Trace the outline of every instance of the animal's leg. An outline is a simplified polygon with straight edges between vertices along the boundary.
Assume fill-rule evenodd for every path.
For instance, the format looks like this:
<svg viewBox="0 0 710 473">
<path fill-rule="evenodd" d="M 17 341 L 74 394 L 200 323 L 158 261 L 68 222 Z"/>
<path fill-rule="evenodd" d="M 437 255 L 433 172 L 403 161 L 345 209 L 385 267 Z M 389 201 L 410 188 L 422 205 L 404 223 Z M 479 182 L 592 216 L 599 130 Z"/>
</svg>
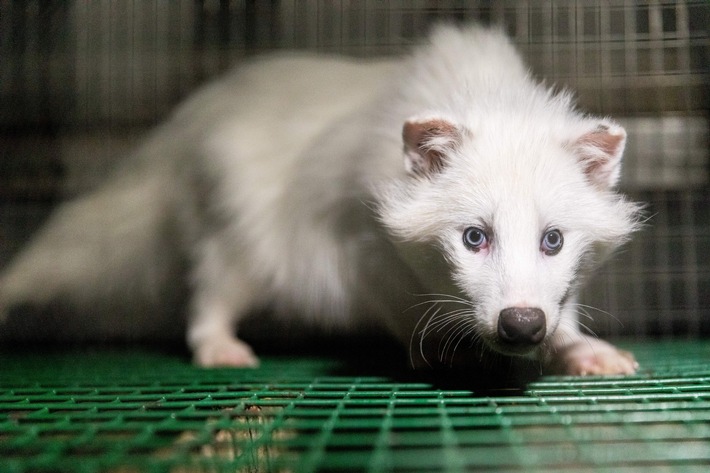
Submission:
<svg viewBox="0 0 710 473">
<path fill-rule="evenodd" d="M 194 363 L 204 367 L 228 366 L 237 367 L 252 367 L 258 365 L 258 360 L 251 349 L 247 344 L 236 337 L 235 333 L 234 308 L 217 299 L 205 295 L 197 296 L 197 301 L 189 322 L 187 335 L 189 345 L 193 352 Z"/>
<path fill-rule="evenodd" d="M 249 346 L 236 337 L 236 325 L 240 318 L 251 308 L 254 292 L 248 277 L 241 271 L 238 264 L 228 263 L 228 259 L 216 249 L 218 245 L 208 246 L 201 258 L 194 274 L 194 289 L 191 302 L 191 313 L 188 321 L 187 338 L 188 344 L 193 352 L 193 359 L 196 364 L 206 367 L 228 366 L 237 367 L 252 367 L 258 365 L 258 360 Z"/>
</svg>

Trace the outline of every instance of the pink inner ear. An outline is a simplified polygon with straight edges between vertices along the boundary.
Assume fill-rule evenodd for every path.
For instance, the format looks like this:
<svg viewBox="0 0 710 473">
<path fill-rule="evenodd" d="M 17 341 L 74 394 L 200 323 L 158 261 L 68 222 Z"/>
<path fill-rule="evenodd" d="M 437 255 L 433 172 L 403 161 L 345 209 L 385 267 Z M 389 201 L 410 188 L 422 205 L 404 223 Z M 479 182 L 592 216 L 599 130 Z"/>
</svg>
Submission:
<svg viewBox="0 0 710 473">
<path fill-rule="evenodd" d="M 420 149 L 426 147 L 429 141 L 440 137 L 444 137 L 451 139 L 458 135 L 458 131 L 455 125 L 443 119 L 431 119 L 424 121 L 407 121 L 404 126 L 403 131 L 403 139 L 408 148 L 413 149 Z"/>
<path fill-rule="evenodd" d="M 606 127 L 603 130 L 592 132 L 582 136 L 578 142 L 581 146 L 585 147 L 589 146 L 597 149 L 609 158 L 614 157 L 618 154 L 620 144 L 624 140 L 625 136 L 624 134 L 612 134 Z"/>
<path fill-rule="evenodd" d="M 616 184 L 619 175 L 621 159 L 626 135 L 622 127 L 612 129 L 605 125 L 600 125 L 597 129 L 582 136 L 575 142 L 575 147 L 587 174 L 590 180 L 601 187 L 610 187 Z"/>
<path fill-rule="evenodd" d="M 405 149 L 409 162 L 410 170 L 416 174 L 426 175 L 441 170 L 444 165 L 444 150 L 459 140 L 460 133 L 456 125 L 444 119 L 438 118 L 411 120 L 404 123 L 402 133 Z"/>
</svg>

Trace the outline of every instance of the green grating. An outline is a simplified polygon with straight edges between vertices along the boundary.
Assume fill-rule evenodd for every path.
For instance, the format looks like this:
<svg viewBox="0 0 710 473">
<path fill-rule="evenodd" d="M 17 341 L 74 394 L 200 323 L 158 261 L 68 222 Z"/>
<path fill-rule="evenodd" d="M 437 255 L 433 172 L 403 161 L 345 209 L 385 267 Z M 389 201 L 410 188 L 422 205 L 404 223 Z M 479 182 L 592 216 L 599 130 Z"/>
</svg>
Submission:
<svg viewBox="0 0 710 473">
<path fill-rule="evenodd" d="M 605 378 L 544 378 L 511 395 L 480 395 L 467 390 L 445 389 L 423 382 L 399 382 L 394 377 L 342 375 L 345 361 L 334 358 L 266 358 L 258 370 L 201 370 L 181 358 L 144 351 L 102 350 L 24 355 L 0 354 L 0 473 L 25 472 L 299 472 L 344 471 L 363 472 L 398 471 L 583 471 L 606 472 L 657 471 L 710 472 L 710 341 L 638 343 L 624 345 L 637 353 L 643 370 L 636 376 Z"/>
</svg>

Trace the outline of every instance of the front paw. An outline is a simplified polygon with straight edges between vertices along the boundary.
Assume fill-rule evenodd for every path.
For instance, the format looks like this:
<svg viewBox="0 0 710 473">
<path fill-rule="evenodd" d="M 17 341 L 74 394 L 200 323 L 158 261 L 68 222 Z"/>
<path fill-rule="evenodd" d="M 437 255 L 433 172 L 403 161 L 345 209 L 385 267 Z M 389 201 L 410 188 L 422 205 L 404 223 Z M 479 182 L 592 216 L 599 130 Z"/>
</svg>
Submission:
<svg viewBox="0 0 710 473">
<path fill-rule="evenodd" d="M 217 340 L 206 340 L 194 349 L 194 361 L 196 365 L 203 367 L 258 367 L 259 361 L 251 349 L 246 343 L 234 338 L 225 338 Z"/>
<path fill-rule="evenodd" d="M 554 374 L 579 376 L 596 375 L 627 375 L 634 374 L 639 366 L 632 353 L 619 349 L 604 341 L 585 337 L 584 339 L 559 349 L 550 356 L 549 371 Z"/>
</svg>

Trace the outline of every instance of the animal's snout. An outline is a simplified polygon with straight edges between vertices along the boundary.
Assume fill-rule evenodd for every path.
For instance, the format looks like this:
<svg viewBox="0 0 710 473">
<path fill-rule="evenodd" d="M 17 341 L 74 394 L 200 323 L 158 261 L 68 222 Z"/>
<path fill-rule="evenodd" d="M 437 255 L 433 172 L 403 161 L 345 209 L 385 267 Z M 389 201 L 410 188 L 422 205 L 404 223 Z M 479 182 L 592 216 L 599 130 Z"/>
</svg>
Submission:
<svg viewBox="0 0 710 473">
<path fill-rule="evenodd" d="M 545 314 L 540 308 L 511 307 L 502 310 L 499 315 L 498 322 L 498 333 L 500 340 L 508 344 L 520 347 L 530 345 L 535 345 L 541 342 L 545 336 L 546 332 L 546 319 Z"/>
</svg>

